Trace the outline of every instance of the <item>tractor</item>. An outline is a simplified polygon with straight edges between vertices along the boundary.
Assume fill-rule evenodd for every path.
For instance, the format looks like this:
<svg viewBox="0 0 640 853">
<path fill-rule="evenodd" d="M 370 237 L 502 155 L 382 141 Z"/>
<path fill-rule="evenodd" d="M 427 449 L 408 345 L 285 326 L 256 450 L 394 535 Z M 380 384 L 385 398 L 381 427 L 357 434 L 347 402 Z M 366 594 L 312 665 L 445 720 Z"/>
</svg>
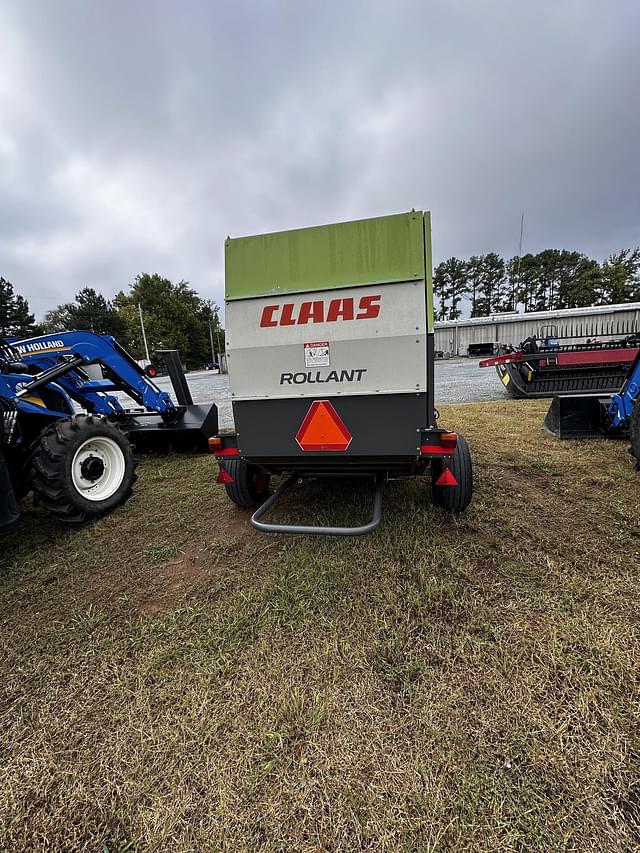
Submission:
<svg viewBox="0 0 640 853">
<path fill-rule="evenodd" d="M 5 344 L 0 349 L 0 408 L 2 412 L 2 468 L 3 506 L 0 512 L 0 518 L 7 526 L 17 520 L 17 503 L 30 489 L 53 516 L 67 523 L 81 523 L 104 514 L 126 501 L 136 478 L 133 450 L 125 434 L 103 415 L 77 414 L 72 399 L 55 380 L 54 371 L 39 377 L 32 377 L 16 350 Z"/>
<path fill-rule="evenodd" d="M 218 429 L 216 404 L 193 405 L 176 350 L 164 353 L 178 403 L 152 382 L 149 374 L 111 337 L 87 331 L 70 331 L 0 344 L 0 399 L 2 451 L 0 462 L 1 516 L 9 526 L 16 514 L 15 503 L 31 489 L 39 502 L 58 520 L 75 525 L 99 517 L 128 500 L 135 478 L 134 451 L 207 450 L 207 438 Z M 117 392 L 127 394 L 139 407 L 126 408 Z"/>
</svg>

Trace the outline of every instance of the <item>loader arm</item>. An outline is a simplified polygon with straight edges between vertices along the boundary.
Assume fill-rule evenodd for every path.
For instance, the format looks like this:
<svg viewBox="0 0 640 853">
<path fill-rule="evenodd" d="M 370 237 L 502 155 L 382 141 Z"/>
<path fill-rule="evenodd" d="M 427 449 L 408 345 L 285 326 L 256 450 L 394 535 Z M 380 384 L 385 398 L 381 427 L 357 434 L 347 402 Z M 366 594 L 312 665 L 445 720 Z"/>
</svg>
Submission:
<svg viewBox="0 0 640 853">
<path fill-rule="evenodd" d="M 633 410 L 635 402 L 640 399 L 640 350 L 639 350 L 630 368 L 624 383 L 619 393 L 613 395 L 608 408 L 609 415 L 611 416 L 614 427 L 628 426 Z"/>
<path fill-rule="evenodd" d="M 65 374 L 59 382 L 73 399 L 92 412 L 107 415 L 122 413 L 124 409 L 118 399 L 108 392 L 122 391 L 148 410 L 155 412 L 170 420 L 178 414 L 178 410 L 168 394 L 157 387 L 145 374 L 139 365 L 113 337 L 86 331 L 71 331 L 50 334 L 12 342 L 24 363 L 43 372 L 71 357 L 80 357 L 84 365 L 98 364 L 102 367 L 105 378 L 92 380 L 82 369 L 81 365 Z"/>
</svg>

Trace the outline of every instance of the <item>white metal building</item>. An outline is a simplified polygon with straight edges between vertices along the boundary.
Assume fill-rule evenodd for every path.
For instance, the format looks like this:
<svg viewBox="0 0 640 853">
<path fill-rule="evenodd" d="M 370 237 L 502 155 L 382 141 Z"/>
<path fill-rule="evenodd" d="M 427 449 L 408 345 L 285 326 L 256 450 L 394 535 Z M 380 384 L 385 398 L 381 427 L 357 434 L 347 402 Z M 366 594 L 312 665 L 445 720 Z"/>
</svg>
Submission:
<svg viewBox="0 0 640 853">
<path fill-rule="evenodd" d="M 640 331 L 640 302 L 623 304 L 540 312 L 499 314 L 478 318 L 435 322 L 435 350 L 455 355 L 467 356 L 470 344 L 487 344 L 504 343 L 516 346 L 528 337 L 536 335 L 545 327 L 554 327 L 558 336 L 572 338 L 618 335 L 623 336 Z"/>
</svg>

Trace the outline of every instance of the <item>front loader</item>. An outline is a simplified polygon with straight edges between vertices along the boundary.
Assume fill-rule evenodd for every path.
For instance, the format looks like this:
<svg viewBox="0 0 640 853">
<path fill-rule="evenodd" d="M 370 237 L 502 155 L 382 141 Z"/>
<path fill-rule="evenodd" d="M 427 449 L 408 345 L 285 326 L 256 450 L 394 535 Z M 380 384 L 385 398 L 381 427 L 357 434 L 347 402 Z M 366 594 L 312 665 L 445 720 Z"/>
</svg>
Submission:
<svg viewBox="0 0 640 853">
<path fill-rule="evenodd" d="M 64 366 L 56 380 L 78 407 L 90 413 L 106 416 L 126 433 L 138 452 L 181 450 L 207 451 L 207 438 L 217 431 L 218 421 L 216 404 L 194 404 L 176 350 L 161 350 L 167 366 L 178 404 L 153 382 L 151 377 L 113 337 L 86 331 L 64 331 L 33 338 L 10 342 L 29 371 L 37 373 Z M 137 408 L 127 408 L 117 393 L 125 394 L 137 404 Z M 100 378 L 92 377 L 96 370 Z"/>
<path fill-rule="evenodd" d="M 555 397 L 544 420 L 543 427 L 550 434 L 558 438 L 619 437 L 629 437 L 631 444 L 630 450 L 636 461 L 636 465 L 640 471 L 640 350 L 636 355 L 620 391 L 609 398 L 598 395 L 568 395 Z"/>
<path fill-rule="evenodd" d="M 165 354 L 178 400 L 177 406 L 168 394 L 157 387 L 128 353 L 113 338 L 84 331 L 58 333 L 0 345 L 0 401 L 2 420 L 0 471 L 1 501 L 0 528 L 15 522 L 16 502 L 30 490 L 49 513 L 65 523 L 83 523 L 109 512 L 128 498 L 135 478 L 134 450 L 207 450 L 207 438 L 218 429 L 217 407 L 213 404 L 194 406 L 175 350 Z M 139 408 L 126 408 L 117 392 L 132 398 Z M 99 379 L 92 376 L 97 368 Z"/>
<path fill-rule="evenodd" d="M 17 502 L 31 489 L 39 501 L 55 518 L 67 523 L 82 523 L 107 513 L 127 500 L 135 480 L 135 462 L 132 448 L 124 433 L 104 416 L 93 414 L 77 414 L 72 399 L 56 381 L 64 366 L 55 367 L 34 377 L 27 373 L 27 366 L 21 361 L 17 352 L 4 344 L 0 350 L 0 409 L 2 414 L 0 484 L 3 488 L 0 527 L 10 527 L 18 518 Z"/>
</svg>

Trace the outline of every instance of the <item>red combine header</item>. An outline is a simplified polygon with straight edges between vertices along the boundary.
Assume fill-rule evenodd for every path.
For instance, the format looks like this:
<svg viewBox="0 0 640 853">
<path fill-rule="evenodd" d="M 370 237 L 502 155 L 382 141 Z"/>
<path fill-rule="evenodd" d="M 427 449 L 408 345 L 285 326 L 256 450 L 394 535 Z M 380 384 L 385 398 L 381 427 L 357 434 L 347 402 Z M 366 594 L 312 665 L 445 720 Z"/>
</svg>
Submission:
<svg viewBox="0 0 640 853">
<path fill-rule="evenodd" d="M 535 398 L 582 392 L 608 394 L 616 392 L 624 381 L 630 366 L 640 349 L 640 331 L 622 338 L 606 340 L 598 338 L 561 338 L 551 332 L 528 338 L 518 348 L 507 352 L 503 346 L 500 354 L 480 362 L 479 367 L 495 367 L 499 377 L 509 394 L 517 398 Z"/>
</svg>

